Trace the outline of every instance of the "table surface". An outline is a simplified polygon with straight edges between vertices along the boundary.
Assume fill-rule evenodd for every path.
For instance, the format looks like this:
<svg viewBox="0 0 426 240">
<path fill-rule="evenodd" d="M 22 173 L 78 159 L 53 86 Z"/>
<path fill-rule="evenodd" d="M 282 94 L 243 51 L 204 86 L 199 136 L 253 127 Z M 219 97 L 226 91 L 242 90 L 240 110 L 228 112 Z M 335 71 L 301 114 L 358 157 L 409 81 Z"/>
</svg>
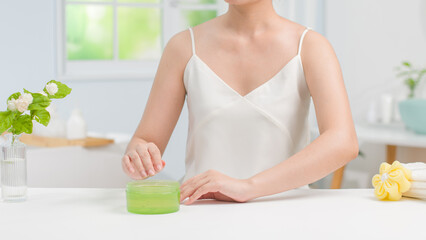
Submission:
<svg viewBox="0 0 426 240">
<path fill-rule="evenodd" d="M 201 200 L 190 206 L 182 205 L 178 212 L 164 215 L 140 215 L 128 213 L 126 209 L 125 193 L 124 189 L 34 188 L 29 188 L 28 193 L 28 200 L 20 203 L 12 203 L 0 202 L 0 239 L 49 239 L 222 239 L 340 239 L 426 239 L 425 221 L 426 209 L 426 201 L 405 197 L 396 202 L 380 201 L 375 198 L 372 189 L 296 189 L 275 195 L 261 198 L 245 203 L 231 203 L 212 200 Z"/>
<path fill-rule="evenodd" d="M 418 134 L 412 131 L 407 129 L 402 123 L 386 124 L 370 124 L 364 123 L 362 124 L 357 124 L 356 129 L 357 135 L 360 141 L 370 142 L 383 144 L 409 147 L 413 147 L 426 148 L 426 135 Z"/>
</svg>

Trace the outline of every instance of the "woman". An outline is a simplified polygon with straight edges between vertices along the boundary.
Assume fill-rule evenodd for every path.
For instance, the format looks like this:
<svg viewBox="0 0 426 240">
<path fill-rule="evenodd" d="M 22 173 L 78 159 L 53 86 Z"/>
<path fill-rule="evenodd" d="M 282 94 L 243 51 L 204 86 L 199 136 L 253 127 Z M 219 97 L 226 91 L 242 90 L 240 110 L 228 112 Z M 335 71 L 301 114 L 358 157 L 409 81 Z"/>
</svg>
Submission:
<svg viewBox="0 0 426 240">
<path fill-rule="evenodd" d="M 277 15 L 272 6 L 272 0 L 226 0 L 229 4 L 228 13 L 177 34 L 168 43 L 163 53 L 144 114 L 122 160 L 123 170 L 134 179 L 142 179 L 154 175 L 165 166 L 161 158 L 181 112 L 186 96 L 189 112 L 189 129 L 186 153 L 186 172 L 181 189 L 181 201 L 188 199 L 185 203 L 190 204 L 199 199 L 211 198 L 221 200 L 243 202 L 259 197 L 274 194 L 301 187 L 320 179 L 346 164 L 357 156 L 358 145 L 341 71 L 335 53 L 327 40 L 319 34 Z M 311 96 L 314 103 L 320 134 L 313 142 L 309 143 L 308 115 Z"/>
</svg>

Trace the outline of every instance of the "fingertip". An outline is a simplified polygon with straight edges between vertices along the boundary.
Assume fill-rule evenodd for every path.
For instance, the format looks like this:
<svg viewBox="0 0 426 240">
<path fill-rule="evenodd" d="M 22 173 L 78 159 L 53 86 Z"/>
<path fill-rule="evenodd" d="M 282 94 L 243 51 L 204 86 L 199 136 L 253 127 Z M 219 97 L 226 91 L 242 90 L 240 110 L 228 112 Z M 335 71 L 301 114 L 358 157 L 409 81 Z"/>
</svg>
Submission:
<svg viewBox="0 0 426 240">
<path fill-rule="evenodd" d="M 160 171 L 162 168 L 162 164 L 158 164 L 154 167 L 158 170 L 156 171 Z"/>
<path fill-rule="evenodd" d="M 189 200 L 187 196 L 185 195 L 181 195 L 180 200 L 181 198 L 180 202 L 182 203 L 186 201 L 184 200 Z"/>
<path fill-rule="evenodd" d="M 186 200 L 187 205 L 189 205 L 196 201 L 198 199 L 194 197 L 196 196 L 192 195 L 194 196 L 188 197 L 187 202 Z"/>
<path fill-rule="evenodd" d="M 164 160 L 160 160 L 162 161 L 162 166 L 164 167 L 166 164 Z"/>
</svg>

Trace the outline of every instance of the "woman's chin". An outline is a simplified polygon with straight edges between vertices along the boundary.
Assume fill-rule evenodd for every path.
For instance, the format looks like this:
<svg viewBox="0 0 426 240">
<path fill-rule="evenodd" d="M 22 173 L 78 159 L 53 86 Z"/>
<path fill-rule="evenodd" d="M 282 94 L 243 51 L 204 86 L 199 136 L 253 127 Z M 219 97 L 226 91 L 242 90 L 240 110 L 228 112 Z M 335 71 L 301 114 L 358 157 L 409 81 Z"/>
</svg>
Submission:
<svg viewBox="0 0 426 240">
<path fill-rule="evenodd" d="M 236 5 L 242 5 L 256 2 L 261 1 L 263 0 L 223 0 L 229 4 Z"/>
</svg>

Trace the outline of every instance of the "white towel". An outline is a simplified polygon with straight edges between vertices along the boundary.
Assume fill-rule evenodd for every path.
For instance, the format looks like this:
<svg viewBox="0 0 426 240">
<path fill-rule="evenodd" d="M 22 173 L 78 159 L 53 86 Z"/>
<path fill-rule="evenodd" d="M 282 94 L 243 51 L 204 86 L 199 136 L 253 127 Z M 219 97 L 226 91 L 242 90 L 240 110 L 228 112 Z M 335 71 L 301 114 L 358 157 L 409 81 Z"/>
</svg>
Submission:
<svg viewBox="0 0 426 240">
<path fill-rule="evenodd" d="M 410 189 L 422 189 L 426 190 L 426 181 L 409 181 L 411 182 L 411 186 Z"/>
<path fill-rule="evenodd" d="M 412 181 L 417 181 L 422 182 L 422 181 L 426 182 L 426 163 L 420 162 L 416 162 L 412 163 L 401 163 L 402 166 L 412 171 Z"/>
<path fill-rule="evenodd" d="M 412 180 L 415 181 L 426 182 L 426 170 L 412 170 Z"/>
<path fill-rule="evenodd" d="M 401 165 L 411 170 L 426 170 L 426 163 L 422 162 L 414 162 L 412 163 L 401 163 Z"/>
<path fill-rule="evenodd" d="M 410 187 L 410 190 L 402 194 L 402 196 L 407 197 L 412 197 L 417 198 L 426 199 L 426 189 L 411 189 Z"/>
</svg>

